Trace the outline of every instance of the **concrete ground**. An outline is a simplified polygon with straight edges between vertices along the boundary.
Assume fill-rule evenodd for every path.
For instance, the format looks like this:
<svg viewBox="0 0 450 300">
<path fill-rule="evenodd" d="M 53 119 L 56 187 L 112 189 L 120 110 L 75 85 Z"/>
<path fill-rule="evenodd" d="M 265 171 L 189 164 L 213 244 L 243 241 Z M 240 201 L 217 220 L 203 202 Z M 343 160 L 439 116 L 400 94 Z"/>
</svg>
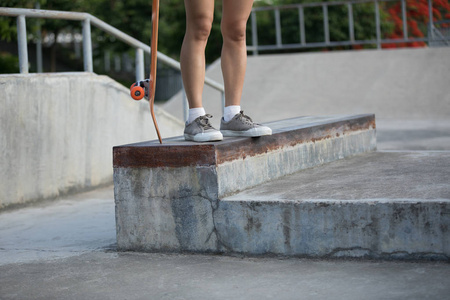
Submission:
<svg viewBox="0 0 450 300">
<path fill-rule="evenodd" d="M 450 263 L 444 262 L 367 261 L 359 260 L 321 260 L 273 257 L 257 258 L 186 254 L 127 253 L 117 253 L 114 249 L 115 236 L 113 190 L 111 186 L 98 190 L 35 206 L 12 211 L 4 211 L 0 215 L 0 299 L 447 299 L 450 294 Z"/>
<path fill-rule="evenodd" d="M 0 212 L 0 299 L 332 299 L 450 299 L 450 263 L 443 261 L 379 261 L 357 260 L 325 260 L 272 257 L 239 257 L 211 255 L 141 253 L 116 253 L 115 248 L 115 228 L 113 190 L 112 186 L 21 209 Z M 449 177 L 450 151 L 381 151 L 331 163 L 322 167 L 307 170 L 268 184 L 265 188 L 276 197 L 288 197 L 293 195 L 311 198 L 316 191 L 319 198 L 338 198 L 344 194 L 362 198 L 365 194 L 381 198 L 391 194 L 396 197 L 429 199 L 450 198 Z M 251 190 L 237 196 L 255 196 L 255 190 Z M 335 186 L 346 186 L 336 194 Z M 302 194 L 302 187 L 312 191 Z M 306 180 L 304 185 L 297 184 L 301 179 Z M 323 174 L 335 174 L 330 182 L 330 177 Z M 360 182 L 355 178 L 367 178 Z M 398 184 L 391 184 L 393 179 Z"/>
</svg>

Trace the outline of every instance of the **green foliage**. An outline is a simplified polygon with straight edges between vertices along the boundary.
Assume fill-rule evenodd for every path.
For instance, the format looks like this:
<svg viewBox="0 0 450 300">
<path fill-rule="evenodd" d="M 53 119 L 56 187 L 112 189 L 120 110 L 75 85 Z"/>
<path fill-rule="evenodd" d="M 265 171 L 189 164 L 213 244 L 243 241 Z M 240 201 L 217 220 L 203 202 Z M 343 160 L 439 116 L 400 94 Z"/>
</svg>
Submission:
<svg viewBox="0 0 450 300">
<path fill-rule="evenodd" d="M 174 58 L 179 59 L 179 54 L 184 36 L 184 30 L 186 21 L 184 5 L 183 1 L 177 0 L 164 0 L 160 5 L 160 15 L 159 38 L 159 47 L 160 51 L 165 53 L 170 56 Z"/>
<path fill-rule="evenodd" d="M 361 3 L 352 5 L 354 24 L 354 32 L 356 40 L 372 40 L 376 39 L 376 31 L 375 8 L 373 3 Z M 347 5 L 328 5 L 328 22 L 330 41 L 349 41 L 350 37 L 348 19 L 348 9 Z M 323 10 L 321 6 L 315 6 L 313 7 L 304 7 L 304 15 L 305 37 L 306 43 L 316 43 L 325 41 Z M 296 8 L 280 9 L 280 19 L 282 31 L 282 44 L 296 44 L 300 43 L 299 11 Z M 263 45 L 272 45 L 276 44 L 275 19 L 273 11 L 258 11 L 257 16 L 258 44 Z M 326 0 L 322 1 L 312 0 L 275 0 L 271 1 L 256 1 L 254 6 L 260 6 L 298 4 L 303 4 L 321 2 L 337 2 L 334 0 Z M 382 4 L 380 7 L 380 17 L 382 38 L 392 32 L 393 27 L 389 20 L 388 14 L 384 12 Z M 373 47 L 373 45 L 366 45 L 362 47 Z M 251 44 L 251 39 L 248 39 L 248 44 Z"/>
<path fill-rule="evenodd" d="M 18 57 L 7 53 L 0 52 L 0 71 L 2 74 L 11 73 L 19 73 L 19 62 Z"/>
<path fill-rule="evenodd" d="M 0 17 L 0 39 L 10 42 L 11 41 L 16 41 L 17 37 L 16 18 L 6 17 Z M 33 1 L 21 0 L 3 0 L 1 4 L 2 7 L 14 7 L 29 8 L 33 8 Z"/>
</svg>

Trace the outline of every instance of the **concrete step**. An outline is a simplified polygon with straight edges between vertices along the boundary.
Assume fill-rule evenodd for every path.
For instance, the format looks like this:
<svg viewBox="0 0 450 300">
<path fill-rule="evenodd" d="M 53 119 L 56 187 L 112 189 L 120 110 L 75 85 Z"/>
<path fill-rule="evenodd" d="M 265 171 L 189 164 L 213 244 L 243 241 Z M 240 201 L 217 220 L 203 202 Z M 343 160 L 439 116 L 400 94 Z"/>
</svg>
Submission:
<svg viewBox="0 0 450 300">
<path fill-rule="evenodd" d="M 242 252 L 250 254 L 279 253 L 288 255 L 299 254 L 291 251 L 277 251 L 271 248 L 264 248 L 245 249 L 232 246 L 234 242 L 224 240 L 223 237 L 234 237 L 235 225 L 243 230 L 250 225 L 244 209 L 230 208 L 229 202 L 222 202 L 225 197 L 250 188 L 302 170 L 347 157 L 372 151 L 376 148 L 375 115 L 358 115 L 353 116 L 300 117 L 267 124 L 273 129 L 273 135 L 256 138 L 225 138 L 222 142 L 210 143 L 199 143 L 187 142 L 180 138 L 164 140 L 163 144 L 153 141 L 114 147 L 114 177 L 118 250 L 148 251 L 236 252 Z M 272 243 L 284 245 L 282 229 L 277 236 L 272 236 Z M 236 233 L 236 237 L 247 239 L 250 237 L 241 236 Z"/>
<path fill-rule="evenodd" d="M 234 252 L 258 254 L 272 253 L 276 254 L 319 257 L 355 257 L 450 260 L 450 151 L 424 152 L 396 152 L 375 152 L 334 162 L 318 168 L 313 168 L 272 181 L 234 195 L 221 199 L 219 212 L 215 215 L 215 223 L 223 244 Z"/>
</svg>

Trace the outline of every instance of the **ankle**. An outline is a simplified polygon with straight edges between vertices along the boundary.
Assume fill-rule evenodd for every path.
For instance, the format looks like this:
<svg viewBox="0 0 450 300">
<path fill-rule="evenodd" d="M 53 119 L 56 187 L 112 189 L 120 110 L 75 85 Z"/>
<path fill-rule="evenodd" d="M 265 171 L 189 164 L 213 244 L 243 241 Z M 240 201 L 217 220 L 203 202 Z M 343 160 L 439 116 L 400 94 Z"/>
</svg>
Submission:
<svg viewBox="0 0 450 300">
<path fill-rule="evenodd" d="M 229 106 L 226 106 L 224 109 L 224 120 L 225 122 L 229 122 L 233 117 L 241 111 L 241 107 L 238 105 L 233 105 Z"/>
<path fill-rule="evenodd" d="M 202 107 L 198 108 L 193 108 L 189 109 L 189 114 L 188 121 L 187 119 L 188 124 L 192 123 L 194 120 L 201 116 L 204 116 L 206 113 L 204 108 Z"/>
</svg>

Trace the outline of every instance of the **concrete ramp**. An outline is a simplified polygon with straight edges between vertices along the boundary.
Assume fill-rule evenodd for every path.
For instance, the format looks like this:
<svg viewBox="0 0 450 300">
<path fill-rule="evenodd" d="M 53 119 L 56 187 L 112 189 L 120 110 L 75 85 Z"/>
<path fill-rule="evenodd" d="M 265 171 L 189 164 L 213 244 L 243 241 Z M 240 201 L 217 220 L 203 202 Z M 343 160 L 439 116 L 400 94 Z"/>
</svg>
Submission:
<svg viewBox="0 0 450 300">
<path fill-rule="evenodd" d="M 132 100 L 127 89 L 110 78 L 89 73 L 54 73 L 52 74 L 0 75 L 0 194 L 0 208 L 44 199 L 53 198 L 69 193 L 93 188 L 112 182 L 112 147 L 118 144 L 135 142 L 157 138 L 149 112 L 148 101 L 137 102 Z M 157 109 L 157 116 L 164 137 L 178 135 L 183 131 L 183 124 L 161 109 Z"/>
<path fill-rule="evenodd" d="M 299 116 L 374 113 L 380 125 L 386 119 L 397 120 L 446 120 L 450 114 L 450 87 L 449 83 L 450 65 L 450 47 L 440 48 L 346 51 L 274 55 L 249 56 L 246 77 L 242 99 L 242 108 L 257 121 L 266 122 Z M 206 111 L 214 115 L 213 124 L 219 124 L 222 112 L 219 92 L 205 86 L 203 97 Z M 177 96 L 163 106 L 171 114 L 183 119 L 181 94 Z M 221 73 L 220 62 L 216 62 L 207 71 L 207 76 L 219 82 L 223 82 Z"/>
</svg>

